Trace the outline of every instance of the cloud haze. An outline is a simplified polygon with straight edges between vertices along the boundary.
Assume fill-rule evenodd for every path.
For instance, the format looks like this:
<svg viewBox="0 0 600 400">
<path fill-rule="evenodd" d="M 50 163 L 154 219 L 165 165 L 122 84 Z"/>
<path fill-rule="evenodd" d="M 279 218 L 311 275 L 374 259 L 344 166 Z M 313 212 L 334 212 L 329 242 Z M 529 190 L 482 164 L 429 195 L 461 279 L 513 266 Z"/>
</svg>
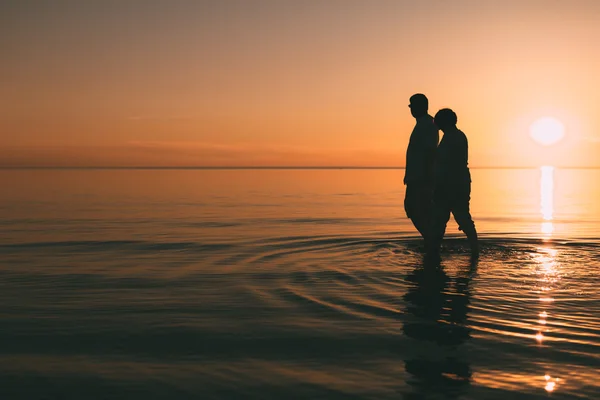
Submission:
<svg viewBox="0 0 600 400">
<path fill-rule="evenodd" d="M 52 166 L 65 167 L 96 166 L 156 166 L 160 167 L 173 166 L 183 167 L 200 166 L 382 166 L 384 167 L 403 165 L 403 153 L 399 151 L 348 149 L 338 149 L 332 150 L 297 146 L 242 144 L 231 145 L 219 143 L 152 141 L 133 141 L 120 146 L 38 146 L 0 147 L 0 167 L 14 167 L 33 166 L 37 167 Z"/>
</svg>

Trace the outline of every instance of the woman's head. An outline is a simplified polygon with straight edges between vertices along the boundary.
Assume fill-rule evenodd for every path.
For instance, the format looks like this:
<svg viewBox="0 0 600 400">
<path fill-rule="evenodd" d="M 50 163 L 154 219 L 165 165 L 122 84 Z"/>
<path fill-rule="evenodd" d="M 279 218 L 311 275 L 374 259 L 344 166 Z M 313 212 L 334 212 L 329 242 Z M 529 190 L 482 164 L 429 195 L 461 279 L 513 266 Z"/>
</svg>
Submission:
<svg viewBox="0 0 600 400">
<path fill-rule="evenodd" d="M 434 118 L 434 122 L 436 126 L 443 130 L 449 128 L 455 127 L 457 123 L 457 115 L 452 110 L 448 108 L 440 109 L 436 114 Z"/>
</svg>

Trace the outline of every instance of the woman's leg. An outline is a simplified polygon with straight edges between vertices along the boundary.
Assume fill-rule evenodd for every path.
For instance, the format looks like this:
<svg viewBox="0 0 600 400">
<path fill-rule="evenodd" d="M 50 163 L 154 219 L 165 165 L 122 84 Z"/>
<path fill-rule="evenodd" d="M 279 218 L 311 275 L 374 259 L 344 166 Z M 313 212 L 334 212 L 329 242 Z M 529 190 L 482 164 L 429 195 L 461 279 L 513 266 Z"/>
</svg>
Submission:
<svg viewBox="0 0 600 400">
<path fill-rule="evenodd" d="M 452 213 L 461 231 L 463 231 L 466 235 L 470 245 L 472 254 L 476 257 L 479 253 L 478 235 L 470 211 L 470 184 L 459 193 L 452 208 Z"/>
</svg>

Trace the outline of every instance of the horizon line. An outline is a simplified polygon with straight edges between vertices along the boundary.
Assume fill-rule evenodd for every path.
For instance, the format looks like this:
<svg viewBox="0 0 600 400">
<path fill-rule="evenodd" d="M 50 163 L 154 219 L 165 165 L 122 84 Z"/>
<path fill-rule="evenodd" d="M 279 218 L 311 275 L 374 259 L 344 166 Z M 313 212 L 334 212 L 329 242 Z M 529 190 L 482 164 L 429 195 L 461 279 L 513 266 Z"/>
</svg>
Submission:
<svg viewBox="0 0 600 400">
<path fill-rule="evenodd" d="M 402 170 L 406 167 L 394 166 L 0 166 L 0 170 L 332 170 L 337 169 L 360 170 Z M 545 165 L 537 166 L 491 166 L 469 167 L 471 169 L 537 169 Z M 600 169 L 600 166 L 592 166 L 588 167 L 576 166 L 552 166 L 561 169 Z"/>
</svg>

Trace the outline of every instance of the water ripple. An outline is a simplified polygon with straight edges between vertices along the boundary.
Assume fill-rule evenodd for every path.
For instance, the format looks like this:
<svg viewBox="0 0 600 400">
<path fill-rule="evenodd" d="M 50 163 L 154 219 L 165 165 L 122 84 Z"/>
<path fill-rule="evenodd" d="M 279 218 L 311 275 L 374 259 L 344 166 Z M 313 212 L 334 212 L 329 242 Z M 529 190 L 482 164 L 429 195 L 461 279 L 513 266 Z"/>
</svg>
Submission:
<svg viewBox="0 0 600 400">
<path fill-rule="evenodd" d="M 47 374 L 49 363 L 72 362 L 77 357 L 89 374 L 100 373 L 96 368 L 125 362 L 141 370 L 171 359 L 174 370 L 188 364 L 230 388 L 232 397 L 249 392 L 247 380 L 235 377 L 252 376 L 257 363 L 293 386 L 321 382 L 321 390 L 334 390 L 336 397 L 351 393 L 358 386 L 370 388 L 363 398 L 396 398 L 398 394 L 436 397 L 449 392 L 465 398 L 498 398 L 517 392 L 543 398 L 545 382 L 554 382 L 555 392 L 573 398 L 597 393 L 599 375 L 591 366 L 600 363 L 600 308 L 597 242 L 553 241 L 483 237 L 480 262 L 471 263 L 465 240 L 450 236 L 443 248 L 441 265 L 424 263 L 421 240 L 383 233 L 362 235 L 285 236 L 268 239 L 238 238 L 230 240 L 188 241 L 112 240 L 5 243 L 0 246 L 0 297 L 4 329 L 0 334 L 1 341 L 7 345 L 0 358 L 19 366 L 23 374 Z M 228 373 L 209 373 L 207 365 L 228 365 Z M 73 371 L 57 370 L 61 377 L 72 377 Z M 360 365 L 360 375 L 349 366 Z M 34 356 L 40 363 L 25 362 Z"/>
</svg>

